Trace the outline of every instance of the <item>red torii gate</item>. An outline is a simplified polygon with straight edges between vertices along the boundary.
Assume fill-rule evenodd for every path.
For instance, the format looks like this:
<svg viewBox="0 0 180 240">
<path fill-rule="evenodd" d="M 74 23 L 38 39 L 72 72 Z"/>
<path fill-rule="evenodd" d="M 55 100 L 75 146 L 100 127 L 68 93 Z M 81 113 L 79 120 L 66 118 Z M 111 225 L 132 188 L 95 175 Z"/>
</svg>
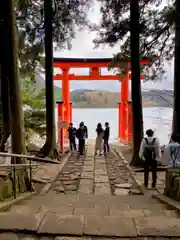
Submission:
<svg viewBox="0 0 180 240">
<path fill-rule="evenodd" d="M 112 62 L 113 58 L 54 58 L 54 59 L 53 67 L 57 69 L 61 69 L 62 74 L 57 74 L 54 76 L 54 80 L 62 80 L 62 101 L 57 101 L 58 107 L 58 121 L 66 121 L 68 124 L 72 119 L 72 104 L 70 100 L 70 81 L 73 80 L 112 80 L 112 81 L 116 80 L 121 81 L 121 95 L 120 102 L 118 105 L 119 111 L 118 136 L 121 142 L 128 143 L 132 138 L 132 123 L 131 104 L 129 101 L 129 80 L 131 79 L 131 75 L 130 60 L 126 60 L 122 59 L 123 63 L 127 64 L 127 72 L 121 80 L 119 75 L 101 75 L 100 72 L 101 68 L 108 68 L 108 65 Z M 69 72 L 71 68 L 87 68 L 91 69 L 89 76 L 70 74 Z M 63 152 L 63 146 L 64 138 L 63 129 L 58 129 L 58 141 L 60 144 L 60 148 Z M 142 65 L 148 64 L 149 61 L 147 57 L 144 57 L 140 59 Z M 143 79 L 143 77 L 140 78 Z"/>
</svg>

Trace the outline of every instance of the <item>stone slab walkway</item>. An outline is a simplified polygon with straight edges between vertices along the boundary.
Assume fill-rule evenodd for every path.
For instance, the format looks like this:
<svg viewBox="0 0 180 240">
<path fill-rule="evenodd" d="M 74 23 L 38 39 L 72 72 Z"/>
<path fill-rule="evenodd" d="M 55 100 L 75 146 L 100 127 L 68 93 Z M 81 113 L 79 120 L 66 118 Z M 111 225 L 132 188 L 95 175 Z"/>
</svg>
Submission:
<svg viewBox="0 0 180 240">
<path fill-rule="evenodd" d="M 122 195 L 140 195 L 142 194 L 137 184 L 132 177 L 132 176 L 131 172 L 127 169 L 126 165 L 122 159 L 116 154 L 116 152 L 111 149 L 111 152 L 107 155 L 106 160 L 108 172 L 109 180 L 110 178 L 110 183 L 112 191 L 112 194 L 121 196 Z"/>
<path fill-rule="evenodd" d="M 95 195 L 82 194 L 57 196 L 51 192 L 46 197 L 40 196 L 35 197 L 30 201 L 27 200 L 25 205 L 21 206 L 14 206 L 9 212 L 1 213 L 0 230 L 10 230 L 26 232 L 29 231 L 33 232 L 37 234 L 42 234 L 46 235 L 50 234 L 57 235 L 89 235 L 123 237 L 152 236 L 176 236 L 180 237 L 180 223 L 176 212 L 165 208 L 164 206 L 157 201 L 148 197 L 140 196 L 125 196 Z"/>
<path fill-rule="evenodd" d="M 180 224 L 178 212 L 168 209 L 167 206 L 154 199 L 149 196 L 139 195 L 129 195 L 129 193 L 125 195 L 113 195 L 112 187 L 114 182 L 115 185 L 120 184 L 122 188 L 128 188 L 129 180 L 129 175 L 128 171 L 113 152 L 106 158 L 103 156 L 96 156 L 94 159 L 94 146 L 89 143 L 87 152 L 84 158 L 78 158 L 73 156 L 67 162 L 49 192 L 44 195 L 35 196 L 30 200 L 26 200 L 21 205 L 13 206 L 8 212 L 0 213 L 0 231 L 14 231 L 22 234 L 31 231 L 31 233 L 39 237 L 44 236 L 52 238 L 56 236 L 82 236 L 89 239 L 90 236 L 103 237 L 127 238 L 136 239 L 138 236 L 139 239 L 150 236 L 157 237 L 180 237 Z M 76 181 L 76 191 L 66 191 L 58 192 L 54 190 L 61 185 L 65 181 L 72 185 Z M 112 183 L 112 172 L 115 178 Z M 121 183 L 115 181 L 121 179 Z M 78 171 L 78 175 L 74 176 Z"/>
<path fill-rule="evenodd" d="M 107 168 L 105 157 L 103 155 L 99 156 L 94 156 L 94 143 L 93 145 L 92 143 L 88 145 L 88 151 L 87 151 L 81 176 L 81 178 L 78 193 L 91 194 L 99 195 L 103 194 L 111 195 L 111 191 Z"/>
<path fill-rule="evenodd" d="M 120 156 L 124 156 L 125 159 L 124 159 L 127 163 L 128 165 L 131 161 L 131 153 L 128 148 L 128 146 L 121 146 L 115 145 L 117 146 L 114 146 L 119 155 Z M 157 175 L 157 182 L 156 189 L 162 194 L 163 194 L 165 186 L 165 171 L 161 172 L 158 172 Z M 129 168 L 131 168 L 133 177 L 135 178 L 138 185 L 143 186 L 144 184 L 144 173 L 142 172 L 136 172 L 137 168 L 132 166 Z M 152 175 L 150 171 L 149 176 L 149 194 L 154 193 L 155 193 L 155 190 L 151 189 Z"/>
<path fill-rule="evenodd" d="M 84 163 L 84 156 L 80 157 L 78 155 L 74 154 L 72 154 L 65 165 L 62 170 L 59 174 L 56 180 L 57 181 L 54 181 L 51 187 L 51 191 L 55 191 L 57 195 L 58 194 L 62 195 L 67 194 L 76 194 L 79 188 L 80 179 Z"/>
</svg>

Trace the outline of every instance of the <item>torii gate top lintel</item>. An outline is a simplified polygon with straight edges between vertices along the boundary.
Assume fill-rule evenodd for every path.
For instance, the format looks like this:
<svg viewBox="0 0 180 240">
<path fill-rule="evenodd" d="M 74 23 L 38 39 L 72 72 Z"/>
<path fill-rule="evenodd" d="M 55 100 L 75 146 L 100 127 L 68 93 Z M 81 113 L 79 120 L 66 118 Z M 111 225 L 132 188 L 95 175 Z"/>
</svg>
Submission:
<svg viewBox="0 0 180 240">
<path fill-rule="evenodd" d="M 63 74 L 57 74 L 54 76 L 54 80 L 60 80 L 64 79 L 64 74 L 66 75 L 66 71 L 67 72 L 69 81 L 70 80 L 116 80 L 120 81 L 120 77 L 117 75 L 102 75 L 100 74 L 101 70 L 101 68 L 108 68 L 109 64 L 113 61 L 113 58 L 58 58 L 54 57 L 53 62 L 53 64 L 54 68 L 58 68 L 62 70 Z M 87 68 L 91 69 L 90 72 L 89 76 L 70 74 L 69 75 L 69 70 L 72 68 Z M 117 67 L 123 68 L 127 63 L 127 68 L 131 69 L 130 68 L 130 63 L 131 65 L 130 58 L 123 58 L 119 60 L 119 64 L 118 62 Z M 141 65 L 145 65 L 149 63 L 150 60 L 146 57 L 141 57 Z"/>
<path fill-rule="evenodd" d="M 55 68 L 58 67 L 62 69 L 67 68 L 80 68 L 97 67 L 107 67 L 109 63 L 111 63 L 113 60 L 113 58 L 58 58 L 54 57 L 53 62 L 54 62 L 54 66 Z M 149 60 L 149 58 L 147 57 L 141 57 L 141 64 L 148 64 Z M 123 58 L 119 59 L 120 64 L 121 63 L 130 63 L 130 58 Z M 118 67 L 118 64 L 117 65 Z"/>
</svg>

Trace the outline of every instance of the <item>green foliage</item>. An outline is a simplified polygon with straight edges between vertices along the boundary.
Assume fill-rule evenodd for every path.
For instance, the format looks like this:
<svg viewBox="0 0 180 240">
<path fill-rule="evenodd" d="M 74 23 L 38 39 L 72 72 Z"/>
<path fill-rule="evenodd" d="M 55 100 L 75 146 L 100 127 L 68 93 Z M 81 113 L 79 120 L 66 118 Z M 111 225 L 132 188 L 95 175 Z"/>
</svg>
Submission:
<svg viewBox="0 0 180 240">
<path fill-rule="evenodd" d="M 81 102 L 82 99 L 81 94 L 73 93 L 71 93 L 71 100 L 74 102 Z"/>
<path fill-rule="evenodd" d="M 62 89 L 58 87 L 54 86 L 54 91 L 55 101 L 58 101 L 62 99 Z"/>
<path fill-rule="evenodd" d="M 152 80 L 160 78 L 164 72 L 164 60 L 168 61 L 172 60 L 174 53 L 174 24 L 176 16 L 174 8 L 174 0 L 170 0 L 166 3 L 161 0 L 140 0 L 140 52 L 141 56 L 146 56 L 150 57 L 150 65 L 144 68 L 144 72 L 148 78 Z M 96 47 L 102 44 L 107 44 L 113 46 L 118 43 L 120 44 L 120 52 L 114 56 L 116 64 L 122 63 L 122 59 L 126 60 L 130 58 L 130 21 L 128 12 L 130 0 L 112 1 L 114 0 L 99 0 L 101 7 L 101 21 L 99 26 L 95 26 L 91 27 L 98 33 L 98 38 L 94 40 Z M 124 71 L 124 65 L 119 67 Z"/>
<path fill-rule="evenodd" d="M 43 55 L 44 51 L 44 38 L 45 34 L 44 25 L 44 0 L 35 1 L 37 0 L 15 0 L 15 6 L 17 21 L 17 29 L 19 37 L 19 48 L 20 70 L 21 75 L 28 76 L 34 78 L 35 69 L 40 68 L 44 65 L 44 59 Z M 63 1 L 59 0 L 52 0 L 53 12 L 53 40 L 56 48 L 62 49 L 71 47 L 71 40 L 75 37 L 75 33 L 78 27 L 86 26 L 87 22 L 86 16 L 92 0 L 79 0 L 81 1 L 73 0 L 70 1 L 68 0 Z"/>
<path fill-rule="evenodd" d="M 41 136 L 45 136 L 45 129 L 46 125 L 45 120 L 45 90 L 43 89 L 40 90 L 34 87 L 36 86 L 32 84 L 30 78 L 26 78 L 22 80 L 21 79 L 22 92 L 22 96 L 23 104 L 25 108 L 24 113 L 25 124 L 25 128 L 29 133 L 33 132 L 37 133 Z"/>
</svg>

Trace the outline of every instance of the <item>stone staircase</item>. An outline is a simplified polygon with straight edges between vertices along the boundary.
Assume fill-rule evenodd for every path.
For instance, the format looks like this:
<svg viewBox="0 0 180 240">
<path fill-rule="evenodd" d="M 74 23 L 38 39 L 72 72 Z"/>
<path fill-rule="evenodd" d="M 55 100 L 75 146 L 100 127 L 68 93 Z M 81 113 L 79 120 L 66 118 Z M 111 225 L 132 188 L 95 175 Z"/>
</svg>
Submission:
<svg viewBox="0 0 180 240">
<path fill-rule="evenodd" d="M 12 231 L 13 230 L 24 232 L 32 231 L 36 234 L 41 234 L 45 235 L 52 234 L 56 236 L 61 235 L 87 235 L 123 237 L 132 237 L 134 238 L 143 236 L 174 237 L 180 237 L 180 223 L 178 213 L 174 210 L 166 208 L 167 206 L 150 197 L 140 196 L 121 196 L 99 195 L 76 194 L 69 195 L 55 194 L 54 192 L 50 192 L 44 196 L 35 196 L 30 200 L 21 201 L 21 205 L 12 206 L 7 212 L 0 214 L 0 230 Z"/>
</svg>

